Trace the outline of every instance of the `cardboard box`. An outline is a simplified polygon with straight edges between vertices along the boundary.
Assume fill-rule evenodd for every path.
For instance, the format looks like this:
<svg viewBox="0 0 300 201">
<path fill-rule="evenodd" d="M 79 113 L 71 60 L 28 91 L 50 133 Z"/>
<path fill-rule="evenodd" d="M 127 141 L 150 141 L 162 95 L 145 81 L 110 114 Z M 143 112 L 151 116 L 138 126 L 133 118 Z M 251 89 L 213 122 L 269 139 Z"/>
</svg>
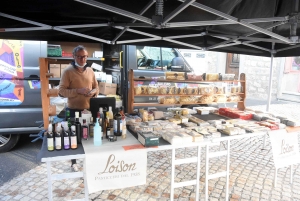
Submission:
<svg viewBox="0 0 300 201">
<path fill-rule="evenodd" d="M 60 66 L 61 72 L 61 77 L 63 73 L 63 70 L 69 66 L 71 64 L 61 64 L 61 68 Z"/>
<path fill-rule="evenodd" d="M 49 72 L 52 73 L 53 73 L 53 77 L 56 78 L 60 78 L 61 73 L 60 70 L 60 64 L 50 64 L 49 67 Z"/>
<path fill-rule="evenodd" d="M 109 83 L 99 82 L 99 93 L 101 94 L 108 95 L 110 94 L 115 95 L 116 93 L 117 88 L 117 84 Z"/>
<path fill-rule="evenodd" d="M 159 144 L 159 137 L 155 136 L 153 133 L 149 132 L 150 133 L 144 132 L 140 132 L 136 133 L 138 134 L 138 139 L 142 145 L 143 144 L 145 147 L 158 146 Z"/>
</svg>

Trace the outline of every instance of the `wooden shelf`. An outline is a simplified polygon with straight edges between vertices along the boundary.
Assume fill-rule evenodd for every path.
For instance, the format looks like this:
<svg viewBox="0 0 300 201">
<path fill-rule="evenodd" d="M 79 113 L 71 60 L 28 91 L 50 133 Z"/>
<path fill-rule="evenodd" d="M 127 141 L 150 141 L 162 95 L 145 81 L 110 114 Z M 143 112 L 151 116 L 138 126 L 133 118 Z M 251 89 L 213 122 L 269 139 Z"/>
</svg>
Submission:
<svg viewBox="0 0 300 201">
<path fill-rule="evenodd" d="M 178 94 L 162 95 L 154 94 L 148 95 L 150 94 L 144 95 L 135 95 L 134 92 L 135 87 L 134 84 L 135 81 L 148 81 L 176 83 L 194 83 L 198 84 L 203 83 L 212 83 L 221 82 L 226 83 L 239 82 L 245 92 L 244 93 L 224 94 L 213 94 L 216 95 L 240 95 L 240 96 L 242 100 L 241 101 L 229 102 L 222 102 L 225 103 L 237 103 L 237 108 L 241 110 L 245 110 L 246 88 L 246 75 L 243 73 L 240 74 L 240 80 L 232 80 L 210 81 L 202 81 L 178 80 L 174 80 L 158 79 L 140 78 L 136 78 L 135 79 L 133 70 L 129 70 L 129 79 L 130 87 L 128 99 L 128 113 L 132 113 L 135 106 L 149 107 L 154 106 L 176 106 L 187 105 L 191 105 L 204 104 L 202 103 L 195 103 L 187 104 L 189 103 L 181 104 L 170 104 L 148 103 L 145 102 L 141 103 L 134 103 L 135 96 L 136 97 L 165 96 L 190 96 L 188 95 L 176 95 Z M 221 102 L 215 103 L 217 102 L 213 102 L 211 103 L 206 103 L 209 104 L 222 104 Z M 202 96 L 200 95 L 191 95 L 194 96 Z"/>
<path fill-rule="evenodd" d="M 60 81 L 61 78 L 50 78 L 47 80 L 52 81 Z M 96 78 L 97 81 L 101 81 L 101 78 Z"/>
<path fill-rule="evenodd" d="M 141 78 L 134 78 L 133 81 L 148 81 L 165 82 L 182 83 L 207 83 L 224 82 L 246 82 L 243 80 L 233 80 L 231 81 L 227 80 L 221 81 L 223 80 L 215 81 L 198 81 L 192 80 L 194 81 L 186 80 L 171 80 L 161 79 L 157 79 Z"/>
<path fill-rule="evenodd" d="M 150 94 L 152 95 L 147 94 L 147 95 L 145 94 L 143 95 L 134 95 L 134 97 L 141 97 L 145 96 L 143 97 L 152 96 L 150 97 L 155 96 L 203 96 L 199 94 L 196 95 L 188 94 L 178 95 L 180 94 Z M 236 93 L 234 94 L 212 94 L 215 95 L 241 95 L 245 93 Z"/>
<path fill-rule="evenodd" d="M 47 58 L 55 60 L 74 60 L 74 58 L 72 57 L 47 57 Z M 89 58 L 88 56 L 87 61 L 103 61 L 104 58 Z"/>
<path fill-rule="evenodd" d="M 194 105 L 209 104 L 217 104 L 232 103 L 238 103 L 238 102 L 242 103 L 244 101 L 238 101 L 236 102 L 219 102 L 203 103 L 184 103 L 168 104 L 152 103 L 133 103 L 134 106 L 145 106 L 149 107 L 156 106 L 174 106 L 189 105 Z"/>
</svg>

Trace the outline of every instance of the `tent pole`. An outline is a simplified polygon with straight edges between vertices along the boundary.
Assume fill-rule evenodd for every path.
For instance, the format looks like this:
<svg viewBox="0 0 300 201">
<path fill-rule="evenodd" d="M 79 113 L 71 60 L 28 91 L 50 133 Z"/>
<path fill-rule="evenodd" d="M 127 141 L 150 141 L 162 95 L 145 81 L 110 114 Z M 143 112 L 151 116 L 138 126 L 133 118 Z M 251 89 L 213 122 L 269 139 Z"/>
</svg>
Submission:
<svg viewBox="0 0 300 201">
<path fill-rule="evenodd" d="M 266 111 L 269 112 L 270 105 L 272 96 L 271 97 L 272 91 L 272 84 L 273 70 L 273 66 L 274 52 L 274 48 L 275 44 L 273 41 L 272 45 L 271 58 L 270 74 L 269 79 L 269 87 L 268 100 L 267 104 Z"/>
</svg>

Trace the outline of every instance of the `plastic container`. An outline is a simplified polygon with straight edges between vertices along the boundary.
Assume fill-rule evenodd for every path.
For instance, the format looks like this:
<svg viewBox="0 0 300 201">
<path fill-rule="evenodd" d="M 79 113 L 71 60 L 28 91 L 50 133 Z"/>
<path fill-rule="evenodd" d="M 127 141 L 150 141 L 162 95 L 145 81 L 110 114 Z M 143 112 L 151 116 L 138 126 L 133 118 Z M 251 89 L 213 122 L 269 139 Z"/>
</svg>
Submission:
<svg viewBox="0 0 300 201">
<path fill-rule="evenodd" d="M 102 135 L 101 137 L 102 130 L 99 124 L 99 119 L 97 118 L 94 128 L 94 146 L 101 146 L 102 144 Z"/>
</svg>

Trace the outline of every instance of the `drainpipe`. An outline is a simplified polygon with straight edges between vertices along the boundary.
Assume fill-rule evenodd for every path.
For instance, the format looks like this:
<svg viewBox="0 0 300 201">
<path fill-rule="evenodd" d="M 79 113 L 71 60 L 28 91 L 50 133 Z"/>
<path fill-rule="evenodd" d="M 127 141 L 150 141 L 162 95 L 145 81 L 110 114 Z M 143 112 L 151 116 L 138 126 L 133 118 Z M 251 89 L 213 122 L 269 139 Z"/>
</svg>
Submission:
<svg viewBox="0 0 300 201">
<path fill-rule="evenodd" d="M 271 58 L 270 74 L 269 79 L 269 87 L 268 100 L 267 104 L 266 111 L 269 112 L 269 109 L 271 101 L 272 95 L 271 97 L 272 91 L 272 85 L 273 69 L 273 63 L 274 55 L 276 52 L 274 49 L 275 44 L 274 42 L 272 43 Z"/>
</svg>

